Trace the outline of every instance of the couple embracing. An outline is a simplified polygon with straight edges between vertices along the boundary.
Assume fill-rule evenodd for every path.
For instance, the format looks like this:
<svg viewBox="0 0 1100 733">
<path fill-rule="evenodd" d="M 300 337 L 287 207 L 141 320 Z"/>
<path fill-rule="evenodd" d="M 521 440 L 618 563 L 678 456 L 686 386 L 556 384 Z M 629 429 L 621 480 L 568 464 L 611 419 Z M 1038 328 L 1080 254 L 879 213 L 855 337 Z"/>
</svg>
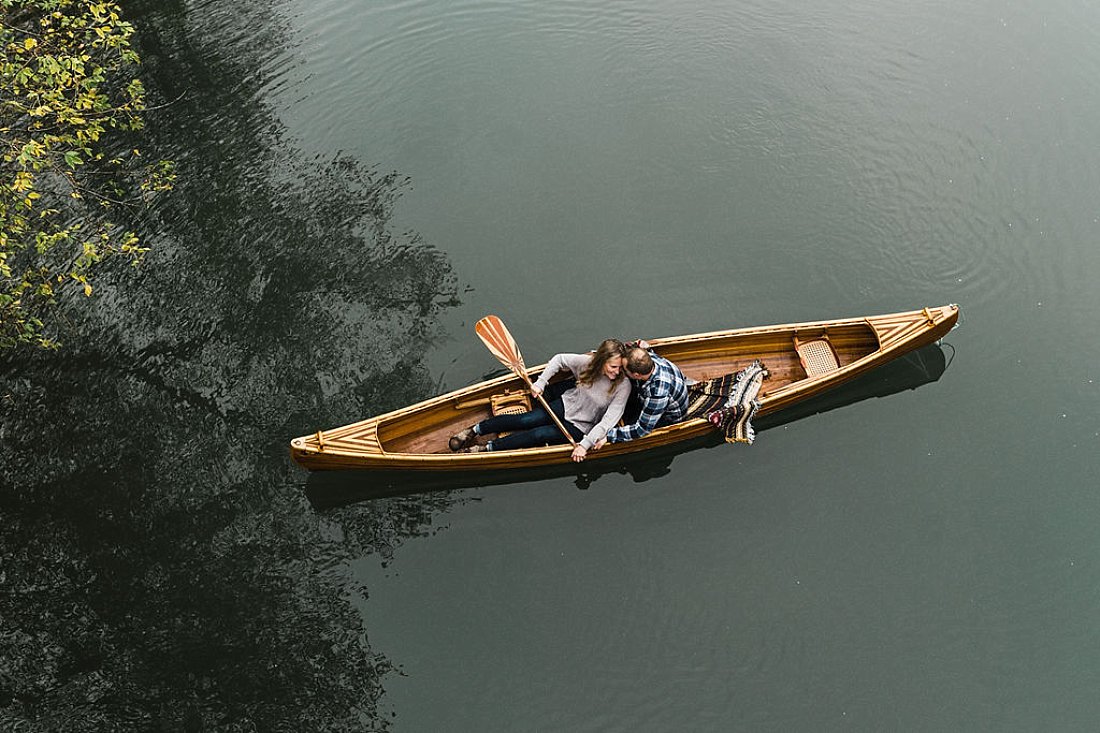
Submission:
<svg viewBox="0 0 1100 733">
<path fill-rule="evenodd" d="M 688 407 L 688 381 L 677 366 L 653 352 L 644 340 L 627 345 L 616 339 L 607 339 L 593 352 L 586 354 L 561 353 L 554 356 L 532 388 L 536 396 L 542 395 L 551 409 L 576 442 L 571 458 L 577 462 L 583 461 L 590 450 L 597 450 L 606 443 L 625 442 L 643 437 L 656 428 L 683 420 Z M 481 421 L 452 437 L 448 445 L 452 451 L 475 452 L 508 450 L 564 443 L 567 439 L 543 406 L 518 415 L 503 414 Z M 562 370 L 570 370 L 574 379 L 549 385 L 549 380 Z M 510 433 L 479 444 L 477 438 L 501 432 Z M 629 424 L 615 427 L 630 409 Z"/>
</svg>

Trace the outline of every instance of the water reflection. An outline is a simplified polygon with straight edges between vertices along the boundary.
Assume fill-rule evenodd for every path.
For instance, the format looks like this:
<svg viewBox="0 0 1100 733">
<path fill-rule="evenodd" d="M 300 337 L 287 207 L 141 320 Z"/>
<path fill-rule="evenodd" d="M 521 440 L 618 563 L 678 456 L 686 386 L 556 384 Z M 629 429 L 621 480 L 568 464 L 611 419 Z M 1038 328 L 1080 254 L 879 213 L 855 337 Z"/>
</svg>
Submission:
<svg viewBox="0 0 1100 733">
<path fill-rule="evenodd" d="M 578 489 L 587 489 L 602 476 L 612 473 L 630 475 L 637 483 L 670 474 L 672 461 L 680 454 L 700 449 L 726 446 L 716 434 L 668 448 L 615 461 L 574 464 L 522 470 L 442 473 L 421 477 L 410 476 L 409 472 L 324 471 L 311 473 L 306 482 L 306 495 L 314 506 L 321 509 L 386 497 L 409 496 L 423 493 L 573 476 Z M 931 344 L 884 365 L 848 384 L 775 414 L 763 417 L 754 424 L 759 433 L 817 414 L 847 406 L 873 397 L 884 397 L 937 381 L 949 364 L 945 350 L 953 354 L 953 347 Z"/>
<path fill-rule="evenodd" d="M 102 279 L 105 296 L 71 309 L 74 326 L 61 353 L 8 355 L 0 361 L 0 504 L 5 528 L 0 544 L 0 616 L 5 620 L 0 648 L 0 727 L 81 730 L 130 729 L 352 730 L 385 727 L 376 710 L 389 663 L 371 651 L 344 572 L 348 559 L 377 551 L 384 556 L 406 538 L 421 533 L 456 497 L 410 497 L 318 519 L 293 485 L 284 441 L 317 422 L 339 424 L 349 417 L 424 398 L 435 388 L 421 357 L 436 337 L 438 316 L 457 301 L 448 259 L 414 235 L 393 233 L 391 209 L 407 182 L 398 174 L 372 171 L 345 159 L 309 160 L 288 143 L 257 91 L 266 81 L 264 67 L 279 42 L 277 22 L 256 23 L 258 7 L 131 3 L 139 18 L 146 80 L 153 98 L 187 100 L 152 112 L 143 148 L 179 162 L 179 186 L 142 224 L 154 247 L 139 276 Z"/>
</svg>

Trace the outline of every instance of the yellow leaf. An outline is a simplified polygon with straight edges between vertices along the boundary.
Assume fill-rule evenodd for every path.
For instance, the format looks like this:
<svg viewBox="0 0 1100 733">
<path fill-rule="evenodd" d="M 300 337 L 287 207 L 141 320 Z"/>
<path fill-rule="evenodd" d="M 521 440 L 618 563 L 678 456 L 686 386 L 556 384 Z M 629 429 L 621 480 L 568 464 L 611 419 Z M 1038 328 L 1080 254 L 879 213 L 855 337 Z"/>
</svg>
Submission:
<svg viewBox="0 0 1100 733">
<path fill-rule="evenodd" d="M 36 38 L 31 37 L 25 38 L 24 45 L 25 50 L 30 50 L 34 48 L 37 44 Z"/>
<path fill-rule="evenodd" d="M 84 283 L 84 292 L 85 296 L 90 296 L 92 292 L 92 287 L 89 283 Z"/>
</svg>

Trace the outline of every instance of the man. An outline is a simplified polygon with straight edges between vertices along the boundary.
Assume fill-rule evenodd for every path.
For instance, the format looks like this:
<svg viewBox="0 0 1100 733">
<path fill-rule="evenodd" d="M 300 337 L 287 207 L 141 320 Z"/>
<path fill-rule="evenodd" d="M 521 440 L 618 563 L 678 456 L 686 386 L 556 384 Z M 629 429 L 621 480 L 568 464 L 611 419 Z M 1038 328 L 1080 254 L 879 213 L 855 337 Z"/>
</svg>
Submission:
<svg viewBox="0 0 1100 733">
<path fill-rule="evenodd" d="M 633 380 L 641 401 L 641 412 L 635 423 L 610 429 L 606 436 L 606 442 L 612 443 L 629 441 L 643 437 L 658 427 L 678 422 L 685 417 L 689 402 L 687 378 L 674 364 L 650 351 L 646 342 L 642 341 L 628 351 L 624 365 L 627 376 Z M 596 447 L 602 446 L 603 440 Z"/>
</svg>

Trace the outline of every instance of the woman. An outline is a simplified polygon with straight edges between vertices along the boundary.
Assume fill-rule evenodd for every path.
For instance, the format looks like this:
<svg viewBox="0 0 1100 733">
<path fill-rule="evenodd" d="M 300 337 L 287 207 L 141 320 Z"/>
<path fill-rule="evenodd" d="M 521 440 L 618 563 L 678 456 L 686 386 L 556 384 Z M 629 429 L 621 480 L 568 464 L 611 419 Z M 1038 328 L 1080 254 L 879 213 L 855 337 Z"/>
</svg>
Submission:
<svg viewBox="0 0 1100 733">
<path fill-rule="evenodd" d="M 557 354 L 552 358 L 539 378 L 531 387 L 536 397 L 546 390 L 549 380 L 562 369 L 568 369 L 576 379 L 576 384 L 559 395 L 546 401 L 577 443 L 571 458 L 577 462 L 583 461 L 594 444 L 605 437 L 608 430 L 620 420 L 630 394 L 630 385 L 622 370 L 626 347 L 617 339 L 607 339 L 593 354 Z M 452 451 L 475 452 L 509 450 L 566 442 L 566 437 L 543 407 L 537 406 L 533 411 L 516 415 L 500 415 L 482 421 L 452 437 L 448 445 Z M 507 436 L 496 438 L 483 445 L 476 444 L 476 437 L 509 431 Z"/>
</svg>

